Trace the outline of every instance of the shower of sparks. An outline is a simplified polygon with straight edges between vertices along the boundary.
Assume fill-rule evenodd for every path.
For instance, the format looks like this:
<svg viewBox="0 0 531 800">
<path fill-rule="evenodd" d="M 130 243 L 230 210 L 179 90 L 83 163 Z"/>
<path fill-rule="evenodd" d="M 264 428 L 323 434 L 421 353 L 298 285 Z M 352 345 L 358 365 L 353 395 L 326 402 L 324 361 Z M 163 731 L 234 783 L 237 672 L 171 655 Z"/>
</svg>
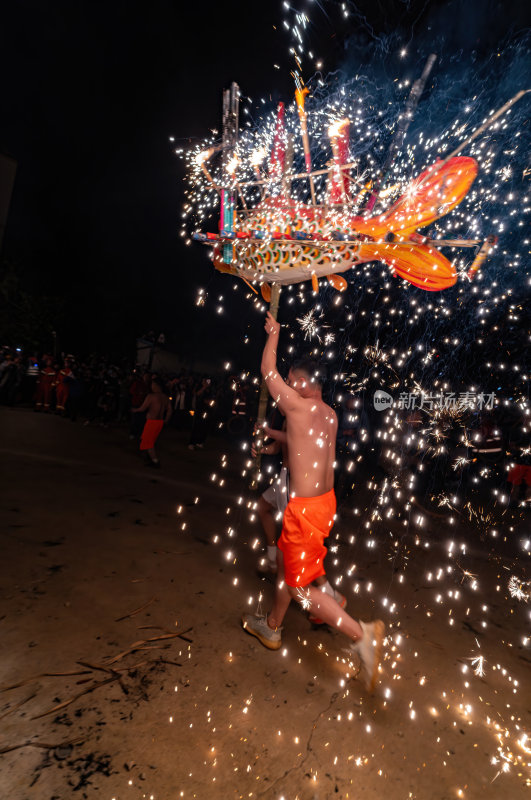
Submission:
<svg viewBox="0 0 531 800">
<path fill-rule="evenodd" d="M 385 667 L 395 686 L 404 674 L 402 599 L 393 596 L 403 582 L 414 585 L 423 614 L 463 636 L 503 621 L 505 612 L 511 614 L 503 656 L 475 655 L 452 678 L 452 690 L 420 677 L 422 691 L 432 691 L 430 714 L 450 713 L 491 734 L 496 753 L 491 762 L 499 775 L 520 771 L 530 786 L 529 749 L 518 704 L 523 690 L 514 676 L 520 667 L 514 653 L 531 645 L 525 608 L 507 602 L 491 607 L 492 597 L 502 598 L 505 579 L 498 575 L 502 542 L 513 544 L 520 552 L 504 568 L 518 573 L 531 551 L 531 539 L 517 536 L 525 513 L 506 489 L 510 460 L 528 459 L 531 416 L 526 349 L 531 338 L 525 297 L 531 283 L 529 260 L 531 199 L 527 161 L 531 140 L 528 101 L 523 101 L 462 152 L 478 160 L 479 175 L 463 202 L 420 234 L 450 242 L 444 251 L 459 274 L 456 285 L 446 292 L 425 292 L 412 288 L 381 263 L 355 264 L 345 274 L 348 289 L 339 296 L 324 279 L 319 283 L 319 306 L 307 310 L 315 298 L 308 283 L 283 287 L 281 310 L 284 367 L 311 341 L 314 356 L 326 357 L 330 366 L 332 402 L 344 431 L 341 459 L 336 466 L 336 486 L 340 481 L 345 495 L 338 503 L 338 524 L 344 524 L 329 552 L 342 591 L 352 599 L 363 593 L 381 608 L 391 627 Z M 371 183 L 379 171 L 410 88 L 401 71 L 413 48 L 397 50 L 396 80 L 377 86 L 375 76 L 358 71 L 340 78 L 317 74 L 310 80 L 306 110 L 312 168 L 323 172 L 315 178 L 316 203 L 323 208 L 327 202 L 331 146 L 327 130 L 336 121 L 350 119 L 349 197 L 320 220 L 325 237 L 349 231 L 350 219 L 364 213 Z M 383 182 L 376 207 L 380 215 L 404 192 L 412 195 L 411 178 L 462 143 L 516 87 L 493 77 L 445 64 L 423 100 L 423 107 Z M 240 195 L 235 214 L 244 225 L 250 210 L 281 192 L 267 168 L 275 133 L 276 113 L 268 99 L 245 100 L 237 146 L 228 171 Z M 188 165 L 188 189 L 182 217 L 182 239 L 190 245 L 193 232 L 216 230 L 223 171 L 217 132 L 181 154 Z M 324 66 L 305 42 L 310 20 L 286 2 L 284 27 L 294 39 L 289 54 L 298 76 Z M 480 241 L 492 233 L 500 238 L 490 259 L 471 281 L 466 272 L 480 245 L 464 253 L 450 243 L 464 237 Z M 306 165 L 296 106 L 286 98 L 286 128 L 292 150 L 292 173 L 303 174 Z M 286 228 L 285 208 L 274 203 L 262 205 L 265 236 Z M 289 184 L 289 208 L 307 210 L 312 201 L 308 179 L 298 179 Z M 201 296 L 197 298 L 208 311 L 213 306 L 231 311 L 247 345 L 251 334 L 247 313 L 240 319 L 223 299 L 215 300 Z M 232 290 L 262 319 L 265 303 L 237 278 Z M 517 46 L 498 57 L 527 86 Z M 511 599 L 529 600 L 529 583 L 512 575 L 507 586 Z M 394 567 L 388 582 L 360 559 L 365 546 L 372 559 Z M 385 390 L 395 399 L 391 410 L 374 410 L 374 390 Z M 407 696 L 408 718 L 413 726 L 422 713 Z M 425 587 L 415 570 L 430 561 Z M 475 675 L 486 679 L 474 694 L 470 663 Z M 486 559 L 480 570 L 473 554 L 481 547 Z M 382 682 L 384 705 L 392 702 L 391 689 Z M 359 715 L 369 730 L 373 718 L 360 709 Z M 495 392 L 491 409 L 485 409 L 486 393 Z M 309 598 L 301 590 L 298 600 L 308 610 Z M 357 767 L 369 762 L 365 757 L 352 756 Z M 255 508 L 249 499 L 249 522 L 254 522 Z M 212 481 L 225 491 L 218 472 Z M 333 264 L 324 244 L 323 256 Z M 215 153 L 206 164 L 204 153 Z M 321 640 L 318 653 L 328 650 Z"/>
<path fill-rule="evenodd" d="M 383 363 L 387 362 L 388 358 L 388 354 L 384 350 L 379 347 L 377 342 L 376 345 L 367 347 L 364 354 L 368 361 L 374 364 Z"/>
<path fill-rule="evenodd" d="M 308 610 L 311 606 L 311 601 L 309 595 L 309 591 L 301 588 L 297 588 L 297 599 L 303 609 L 304 610 Z"/>
<path fill-rule="evenodd" d="M 295 320 L 299 323 L 304 334 L 304 338 L 307 339 L 317 338 L 318 341 L 322 341 L 318 333 L 318 325 L 316 315 L 317 313 L 314 307 L 303 316 Z"/>
<path fill-rule="evenodd" d="M 481 655 L 471 658 L 471 663 L 474 670 L 474 674 L 479 677 L 485 677 L 485 658 Z"/>
<path fill-rule="evenodd" d="M 524 587 L 529 587 L 529 582 L 522 582 L 515 576 L 511 576 L 508 585 L 508 590 L 512 598 L 523 601 L 528 601 L 529 597 L 529 592 L 524 590 Z"/>
<path fill-rule="evenodd" d="M 449 497 L 445 495 L 440 495 L 437 499 L 438 505 L 439 507 L 443 507 L 445 506 L 451 509 L 455 509 Z"/>
</svg>

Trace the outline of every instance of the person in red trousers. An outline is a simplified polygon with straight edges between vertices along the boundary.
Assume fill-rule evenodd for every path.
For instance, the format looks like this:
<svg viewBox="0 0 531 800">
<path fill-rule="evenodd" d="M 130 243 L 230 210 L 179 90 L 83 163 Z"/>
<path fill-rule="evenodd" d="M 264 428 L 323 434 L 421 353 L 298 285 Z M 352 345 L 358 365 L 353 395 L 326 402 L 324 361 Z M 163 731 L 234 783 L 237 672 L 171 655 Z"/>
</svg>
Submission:
<svg viewBox="0 0 531 800">
<path fill-rule="evenodd" d="M 35 410 L 39 411 L 42 409 L 49 412 L 51 404 L 56 379 L 56 371 L 53 366 L 53 359 L 49 356 L 45 356 L 44 362 L 44 366 L 40 369 L 37 384 Z"/>
<path fill-rule="evenodd" d="M 64 367 L 57 373 L 56 388 L 56 413 L 64 413 L 68 399 L 69 393 L 69 378 L 74 378 L 74 374 L 72 370 L 72 362 L 70 358 L 66 357 L 64 360 Z"/>
</svg>

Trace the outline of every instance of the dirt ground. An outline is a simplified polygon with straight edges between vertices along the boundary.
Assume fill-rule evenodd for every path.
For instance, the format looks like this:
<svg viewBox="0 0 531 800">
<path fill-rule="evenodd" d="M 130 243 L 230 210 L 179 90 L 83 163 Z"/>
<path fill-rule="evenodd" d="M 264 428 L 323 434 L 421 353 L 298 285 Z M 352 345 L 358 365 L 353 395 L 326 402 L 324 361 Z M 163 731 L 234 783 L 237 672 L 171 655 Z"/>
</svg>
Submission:
<svg viewBox="0 0 531 800">
<path fill-rule="evenodd" d="M 304 612 L 293 606 L 286 616 L 281 651 L 269 652 L 240 628 L 241 612 L 267 606 L 274 586 L 256 575 L 259 529 L 247 504 L 252 498 L 242 474 L 242 451 L 218 438 L 209 442 L 205 451 L 188 452 L 185 436 L 168 429 L 160 439 L 161 471 L 144 467 L 124 428 L 95 428 L 27 410 L 1 408 L 0 417 L 2 469 L 0 511 L 0 797 L 12 800 L 246 798 L 315 800 L 357 798 L 436 800 L 522 798 L 529 795 L 531 718 L 529 604 L 507 592 L 515 553 L 526 559 L 525 531 L 515 531 L 507 553 L 490 560 L 484 547 L 438 531 L 436 521 L 407 527 L 393 557 L 385 539 L 394 529 L 384 526 L 369 540 L 351 502 L 342 506 L 327 565 L 357 618 L 384 618 L 389 633 L 380 684 L 374 696 L 367 696 L 356 677 L 358 665 L 345 657 L 345 638 L 327 628 L 312 628 Z M 476 674 L 482 657 L 485 675 Z"/>
</svg>

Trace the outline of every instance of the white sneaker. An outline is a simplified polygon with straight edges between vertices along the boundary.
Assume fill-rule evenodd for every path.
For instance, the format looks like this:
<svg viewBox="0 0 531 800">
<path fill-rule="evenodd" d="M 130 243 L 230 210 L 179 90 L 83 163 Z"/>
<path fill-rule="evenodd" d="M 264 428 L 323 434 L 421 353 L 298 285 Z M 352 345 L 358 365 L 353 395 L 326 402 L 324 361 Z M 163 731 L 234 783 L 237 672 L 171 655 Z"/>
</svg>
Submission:
<svg viewBox="0 0 531 800">
<path fill-rule="evenodd" d="M 375 687 L 376 683 L 385 633 L 385 625 L 381 620 L 377 620 L 369 623 L 359 622 L 363 632 L 363 637 L 358 641 L 351 645 L 350 651 L 356 652 L 361 661 L 361 676 L 367 691 L 373 692 Z"/>
<path fill-rule="evenodd" d="M 266 616 L 261 617 L 245 613 L 242 617 L 242 625 L 245 631 L 254 636 L 268 649 L 276 650 L 281 647 L 281 632 L 282 628 L 273 629 L 269 627 Z"/>
</svg>

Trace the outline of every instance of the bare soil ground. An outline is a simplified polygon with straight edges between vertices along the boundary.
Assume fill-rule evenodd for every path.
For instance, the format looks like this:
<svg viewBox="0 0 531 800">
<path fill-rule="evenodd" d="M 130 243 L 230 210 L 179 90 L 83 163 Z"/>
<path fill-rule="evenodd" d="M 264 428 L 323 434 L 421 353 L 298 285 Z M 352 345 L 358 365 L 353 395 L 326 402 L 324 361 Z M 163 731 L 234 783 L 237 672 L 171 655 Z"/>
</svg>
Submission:
<svg viewBox="0 0 531 800">
<path fill-rule="evenodd" d="M 346 659 L 344 637 L 326 628 L 312 628 L 303 612 L 294 606 L 286 614 L 282 651 L 270 652 L 240 629 L 241 612 L 267 606 L 274 586 L 256 576 L 258 526 L 246 504 L 252 498 L 241 475 L 241 457 L 220 439 L 209 442 L 205 451 L 188 452 L 184 435 L 165 430 L 160 443 L 162 470 L 144 468 L 124 428 L 103 430 L 24 410 L 1 408 L 0 413 L 2 466 L 0 516 L 0 797 L 11 800 L 247 798 L 315 800 L 357 798 L 437 800 L 518 798 L 528 797 L 531 721 L 529 605 L 507 594 L 512 553 L 490 560 L 483 544 L 464 542 L 456 530 L 454 549 L 432 521 L 430 531 L 408 531 L 399 555 L 390 559 L 383 528 L 375 547 L 366 547 L 363 528 L 347 503 L 342 509 L 328 559 L 329 575 L 339 581 L 355 617 L 384 619 L 390 632 L 378 691 L 368 697 L 356 677 L 357 664 Z M 508 547 L 523 554 L 520 529 Z M 484 676 L 476 674 L 479 654 L 484 658 Z"/>
</svg>

